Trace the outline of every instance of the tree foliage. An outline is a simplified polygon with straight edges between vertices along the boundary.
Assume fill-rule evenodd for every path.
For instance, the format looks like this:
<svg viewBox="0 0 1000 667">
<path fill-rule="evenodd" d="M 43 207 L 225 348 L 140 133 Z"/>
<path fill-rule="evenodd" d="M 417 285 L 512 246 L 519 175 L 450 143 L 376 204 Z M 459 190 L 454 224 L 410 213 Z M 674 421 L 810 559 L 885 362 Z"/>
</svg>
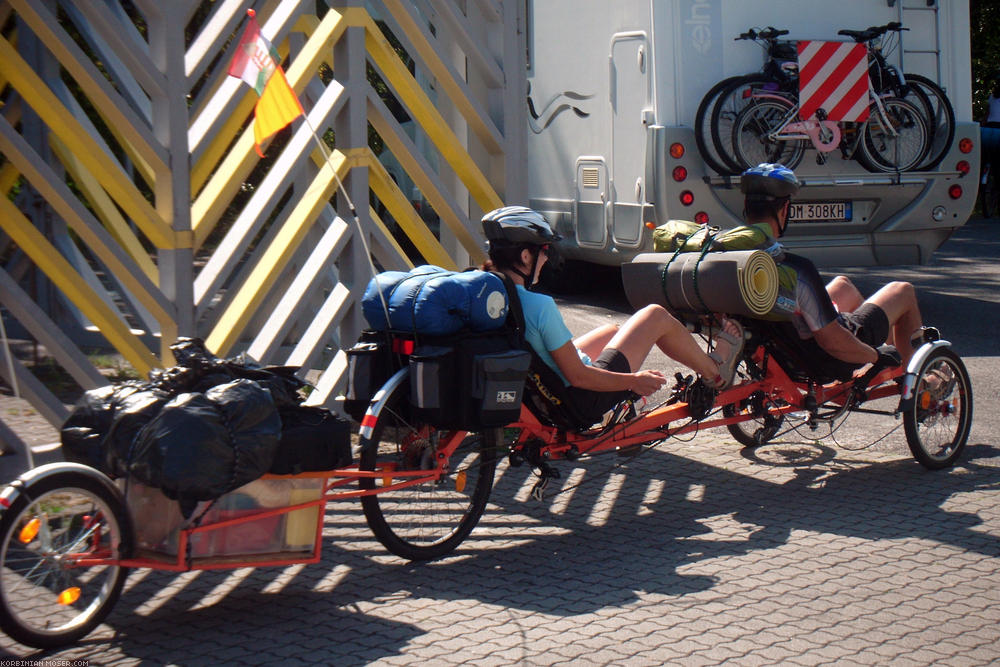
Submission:
<svg viewBox="0 0 1000 667">
<path fill-rule="evenodd" d="M 970 0 L 971 64 L 973 95 L 973 118 L 979 120 L 984 117 L 986 110 L 986 103 L 997 77 L 1000 73 L 1000 0 Z"/>
</svg>

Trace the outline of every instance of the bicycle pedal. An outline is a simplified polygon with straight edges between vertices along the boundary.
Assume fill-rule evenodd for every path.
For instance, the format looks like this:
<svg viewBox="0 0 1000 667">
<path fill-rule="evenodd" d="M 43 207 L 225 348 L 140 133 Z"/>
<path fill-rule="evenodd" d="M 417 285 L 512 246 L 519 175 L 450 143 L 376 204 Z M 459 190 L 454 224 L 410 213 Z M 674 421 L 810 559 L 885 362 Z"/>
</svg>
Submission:
<svg viewBox="0 0 1000 667">
<path fill-rule="evenodd" d="M 697 421 L 704 419 L 715 405 L 715 399 L 718 393 L 715 389 L 708 386 L 699 378 L 688 387 L 685 393 L 685 399 L 687 403 L 691 418 Z"/>
</svg>

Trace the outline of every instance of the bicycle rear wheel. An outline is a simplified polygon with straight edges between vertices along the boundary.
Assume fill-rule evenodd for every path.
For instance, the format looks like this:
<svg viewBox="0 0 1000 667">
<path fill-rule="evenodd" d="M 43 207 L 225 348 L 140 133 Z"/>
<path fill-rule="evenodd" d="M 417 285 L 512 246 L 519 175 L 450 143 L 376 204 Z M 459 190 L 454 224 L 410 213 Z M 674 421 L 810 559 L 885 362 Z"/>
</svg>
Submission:
<svg viewBox="0 0 1000 667">
<path fill-rule="evenodd" d="M 858 160 L 869 170 L 875 172 L 909 171 L 915 169 L 923 160 L 928 148 L 928 130 L 921 111 L 917 106 L 903 99 L 890 97 L 882 100 L 884 114 L 878 109 L 876 104 L 872 104 L 869 119 L 865 122 Z"/>
<path fill-rule="evenodd" d="M 393 390 L 377 419 L 371 440 L 362 442 L 360 470 L 382 472 L 378 478 L 361 478 L 361 489 L 378 489 L 378 493 L 361 497 L 364 514 L 375 537 L 393 554 L 409 560 L 422 561 L 443 557 L 455 549 L 472 531 L 485 509 L 493 483 L 501 429 L 490 429 L 467 435 L 445 464 L 445 471 L 439 479 L 397 489 L 382 490 L 391 485 L 403 483 L 407 478 L 392 473 L 419 470 L 433 470 L 445 454 L 440 448 L 443 436 L 450 434 L 409 418 L 409 384 L 405 382 Z"/>
<path fill-rule="evenodd" d="M 695 129 L 696 144 L 706 164 L 720 175 L 732 175 L 734 171 L 718 152 L 713 135 L 713 114 L 725 91 L 731 86 L 749 77 L 744 75 L 727 78 L 715 84 L 702 99 L 696 114 Z M 730 115 L 719 113 L 719 123 Z"/>
<path fill-rule="evenodd" d="M 772 78 L 762 74 L 751 74 L 736 78 L 718 94 L 718 98 L 711 112 L 710 124 L 713 146 L 727 168 L 729 174 L 737 174 L 745 169 L 734 152 L 734 125 L 741 112 L 750 104 L 756 100 L 755 92 L 765 91 L 780 94 L 781 84 Z"/>
<path fill-rule="evenodd" d="M 128 570 L 117 565 L 77 565 L 82 558 L 115 562 L 130 551 L 132 542 L 131 528 L 121 499 L 100 480 L 76 470 L 56 473 L 26 484 L 0 520 L 0 626 L 6 634 L 23 644 L 39 648 L 53 648 L 72 643 L 85 636 L 102 622 L 119 598 Z"/>
<path fill-rule="evenodd" d="M 778 98 L 755 99 L 741 111 L 733 127 L 733 143 L 734 153 L 741 171 L 761 163 L 780 163 L 792 170 L 801 162 L 805 148 L 805 139 L 777 139 L 772 137 L 795 116 L 795 108 L 793 104 Z"/>
<path fill-rule="evenodd" d="M 931 170 L 939 164 L 951 146 L 955 135 L 955 117 L 953 107 L 943 89 L 930 79 L 916 74 L 903 74 L 908 90 L 904 97 L 907 101 L 914 102 L 913 96 L 920 100 L 926 112 L 926 119 L 929 135 L 929 145 L 928 152 L 919 166 L 919 170 Z"/>
</svg>

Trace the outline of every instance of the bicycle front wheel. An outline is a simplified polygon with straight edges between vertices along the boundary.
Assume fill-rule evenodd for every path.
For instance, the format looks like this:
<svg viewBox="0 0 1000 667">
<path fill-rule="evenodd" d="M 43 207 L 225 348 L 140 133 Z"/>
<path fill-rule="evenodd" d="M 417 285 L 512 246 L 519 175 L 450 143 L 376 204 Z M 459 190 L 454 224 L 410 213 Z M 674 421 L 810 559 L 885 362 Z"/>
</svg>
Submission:
<svg viewBox="0 0 1000 667">
<path fill-rule="evenodd" d="M 920 109 L 911 103 L 899 98 L 884 98 L 882 102 L 884 113 L 875 103 L 871 107 L 871 113 L 865 124 L 859 159 L 866 168 L 874 172 L 910 171 L 917 168 L 927 153 L 929 136 L 926 124 Z"/>
<path fill-rule="evenodd" d="M 741 171 L 761 163 L 780 163 L 792 170 L 801 162 L 805 148 L 805 139 L 784 139 L 778 136 L 782 128 L 794 119 L 795 109 L 793 104 L 777 98 L 757 99 L 741 111 L 733 127 L 733 142 L 734 152 Z"/>
<path fill-rule="evenodd" d="M 903 98 L 913 103 L 911 96 L 918 98 L 924 105 L 929 136 L 929 145 L 928 152 L 919 166 L 919 170 L 931 170 L 939 164 L 952 145 L 956 127 L 953 107 L 943 89 L 931 80 L 923 76 L 915 74 L 903 74 L 909 92 Z"/>
<path fill-rule="evenodd" d="M 434 469 L 445 455 L 441 445 L 450 433 L 409 418 L 409 384 L 404 382 L 394 390 L 379 414 L 371 440 L 362 442 L 360 470 L 382 473 L 376 477 L 360 479 L 360 488 L 377 492 L 361 498 L 364 514 L 373 534 L 392 553 L 407 560 L 424 561 L 442 557 L 453 551 L 470 533 L 483 513 L 491 491 L 501 436 L 501 429 L 488 429 L 478 433 L 469 433 L 445 463 L 445 472 L 437 479 L 399 488 L 389 488 L 403 483 L 410 478 L 393 473 Z"/>
<path fill-rule="evenodd" d="M 128 570 L 115 564 L 80 565 L 82 558 L 114 563 L 130 550 L 132 541 L 130 526 L 121 500 L 99 480 L 77 471 L 65 471 L 28 483 L 0 520 L 0 625 L 6 634 L 25 645 L 41 648 L 53 648 L 72 643 L 85 636 L 103 621 L 119 598 Z"/>
<path fill-rule="evenodd" d="M 928 469 L 941 469 L 951 466 L 961 453 L 967 441 L 971 426 L 973 403 L 971 381 L 963 362 L 954 352 L 945 347 L 933 352 L 923 363 L 917 373 L 913 406 L 903 414 L 904 429 L 908 445 L 915 459 Z"/>
</svg>

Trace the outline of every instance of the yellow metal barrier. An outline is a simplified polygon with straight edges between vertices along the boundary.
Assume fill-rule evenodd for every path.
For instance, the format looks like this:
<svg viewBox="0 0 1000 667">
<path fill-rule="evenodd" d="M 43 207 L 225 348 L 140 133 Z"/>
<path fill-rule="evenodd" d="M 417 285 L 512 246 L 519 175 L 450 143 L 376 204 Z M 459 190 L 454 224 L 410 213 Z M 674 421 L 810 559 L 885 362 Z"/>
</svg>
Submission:
<svg viewBox="0 0 1000 667">
<path fill-rule="evenodd" d="M 467 221 L 467 205 L 489 210 L 503 203 L 485 173 L 497 173 L 478 164 L 365 10 L 359 6 L 312 16 L 306 5 L 270 0 L 258 6 L 260 19 L 280 36 L 274 40 L 291 86 L 323 122 L 320 133 L 337 128 L 338 147 L 329 165 L 320 150 L 303 149 L 302 134 L 294 135 L 296 152 L 271 151 L 285 170 L 280 179 L 264 176 L 266 211 L 244 210 L 233 227 L 217 229 L 239 193 L 255 186 L 260 163 L 253 147 L 252 118 L 257 95 L 247 87 L 226 80 L 225 67 L 213 54 L 233 51 L 235 9 L 218 5 L 200 27 L 171 16 L 149 15 L 140 40 L 134 43 L 114 27 L 140 35 L 124 8 L 70 3 L 57 18 L 48 7 L 26 0 L 11 0 L 0 15 L 20 17 L 0 38 L 0 92 L 8 92 L 0 173 L 0 227 L 63 296 L 88 318 L 139 373 L 173 362 L 166 346 L 179 335 L 202 335 L 210 351 L 227 356 L 243 342 L 260 338 L 249 328 L 260 319 L 279 322 L 281 335 L 265 346 L 270 354 L 295 348 L 289 359 L 323 372 L 321 391 L 333 391 L 343 370 L 343 354 L 329 362 L 323 350 L 333 336 L 345 347 L 363 324 L 357 302 L 370 274 L 359 241 L 371 239 L 380 268 L 413 267 L 403 235 L 423 261 L 455 270 L 458 264 L 376 156 L 356 122 L 359 107 L 388 150 L 450 234 L 476 264 L 485 259 L 477 226 Z M 392 18 L 405 33 L 405 46 L 436 82 L 440 103 L 447 100 L 468 124 L 470 141 L 502 159 L 503 136 L 470 94 L 472 88 L 436 53 L 435 38 L 403 0 L 373 0 L 380 15 Z M 346 87 L 319 74 L 333 68 L 333 52 L 347 39 L 343 52 L 364 56 L 376 69 L 460 184 L 450 193 L 451 174 L 433 174 L 427 159 L 366 85 Z M 330 251 L 328 269 L 303 246 L 334 197 L 338 179 L 348 179 L 352 192 L 370 192 L 371 200 L 354 202 L 369 226 L 359 233 L 352 220 Z M 11 200 L 22 178 L 68 226 L 80 253 L 60 253 L 69 246 L 52 242 Z M 62 88 L 50 87 L 14 46 L 29 37 L 73 79 L 69 92 L 78 99 L 64 103 Z M 308 282 L 291 316 L 259 312 L 277 300 L 279 285 Z M 125 319 L 127 311 L 160 328 L 162 359 L 158 359 Z M 186 48 L 184 31 L 201 30 L 180 68 L 187 73 L 182 83 L 168 79 L 178 48 Z M 205 249 L 206 239 L 224 230 L 226 253 Z M 153 116 L 172 120 L 169 128 L 150 126 L 148 105 L 164 104 Z M 355 114 L 342 144 L 338 113 Z M 108 294 L 83 277 L 109 275 Z M 37 135 L 47 136 L 48 147 L 21 145 Z M 94 127 L 77 117 L 76 101 L 91 115 Z M 296 262 L 309 254 L 313 273 L 302 272 Z M 30 133 L 20 121 L 29 108 L 34 129 Z M 348 63 L 350 72 L 364 72 L 366 63 Z M 190 109 L 175 102 L 189 92 Z"/>
</svg>

